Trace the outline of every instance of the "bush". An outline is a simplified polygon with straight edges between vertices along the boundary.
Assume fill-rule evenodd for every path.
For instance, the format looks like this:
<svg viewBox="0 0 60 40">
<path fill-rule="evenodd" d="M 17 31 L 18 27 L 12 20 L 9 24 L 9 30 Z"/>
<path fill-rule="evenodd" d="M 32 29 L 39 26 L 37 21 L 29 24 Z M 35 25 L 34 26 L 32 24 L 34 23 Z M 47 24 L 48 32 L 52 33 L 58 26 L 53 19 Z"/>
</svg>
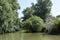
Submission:
<svg viewBox="0 0 60 40">
<path fill-rule="evenodd" d="M 60 33 L 60 18 L 56 18 L 56 21 L 55 19 L 54 24 L 57 30 L 55 31 L 58 33 Z"/>
<path fill-rule="evenodd" d="M 60 34 L 60 18 L 56 18 L 54 21 L 54 24 L 52 29 L 50 33 L 51 34 Z"/>
<path fill-rule="evenodd" d="M 31 17 L 25 21 L 24 22 L 24 26 L 23 27 L 24 29 L 29 31 L 30 32 L 40 32 L 42 29 L 42 27 L 43 29 L 45 25 L 43 21 L 40 17 L 34 16 L 32 17 Z"/>
</svg>

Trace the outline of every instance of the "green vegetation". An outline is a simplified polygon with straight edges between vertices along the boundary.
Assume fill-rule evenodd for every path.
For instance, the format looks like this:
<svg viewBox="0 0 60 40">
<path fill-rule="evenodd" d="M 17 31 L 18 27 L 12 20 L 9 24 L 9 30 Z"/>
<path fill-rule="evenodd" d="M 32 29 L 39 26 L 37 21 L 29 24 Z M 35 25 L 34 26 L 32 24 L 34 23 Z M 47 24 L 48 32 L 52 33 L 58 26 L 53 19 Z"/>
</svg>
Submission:
<svg viewBox="0 0 60 40">
<path fill-rule="evenodd" d="M 60 30 L 60 16 L 59 14 L 56 18 L 51 15 L 50 14 L 52 3 L 50 0 L 37 0 L 37 3 L 35 5 L 33 2 L 31 7 L 28 7 L 24 10 L 23 11 L 24 17 L 22 17 L 23 19 L 23 24 L 24 24 L 23 28 L 24 32 L 33 32 L 31 33 L 38 32 L 44 32 L 50 34 L 59 34 L 60 32 L 59 28 Z"/>
<path fill-rule="evenodd" d="M 51 11 L 51 6 L 52 6 L 52 4 L 50 0 L 37 0 L 37 3 L 36 4 L 32 3 L 32 6 L 31 7 L 28 7 L 25 10 L 23 10 L 24 17 L 22 17 L 23 18 L 23 22 L 24 22 L 25 26 L 23 27 L 25 29 L 24 27 L 26 27 L 28 30 L 27 31 L 29 30 L 29 33 L 30 31 L 33 31 L 33 32 L 35 31 L 38 32 L 39 31 L 39 32 L 44 32 L 47 29 L 47 27 L 49 27 L 49 25 L 46 22 L 48 22 L 46 20 L 49 20 L 47 18 L 49 18 L 50 19 L 51 18 L 50 11 Z M 33 22 L 36 22 L 36 23 L 33 23 Z M 36 22 L 37 20 L 38 22 Z M 39 23 L 39 25 L 37 23 Z M 35 16 L 37 16 L 35 17 Z M 32 18 L 32 17 L 34 17 Z M 33 19 L 31 20 L 31 19 Z M 32 27 L 34 27 L 32 28 Z M 35 28 L 37 28 L 35 29 Z M 33 31 L 33 30 L 35 30 Z M 50 16 L 50 17 L 49 17 Z M 39 18 L 38 17 L 39 17 Z M 41 20 L 42 19 L 42 20 Z M 35 25 L 34 24 L 35 24 Z"/>
<path fill-rule="evenodd" d="M 42 32 L 50 34 L 60 34 L 60 16 L 59 14 L 56 18 L 51 15 L 50 14 L 52 3 L 50 0 L 37 0 L 37 2 L 35 5 L 33 2 L 31 7 L 27 7 L 24 11 L 23 9 L 23 13 L 24 17 L 21 18 L 23 19 L 22 21 L 19 17 L 18 19 L 18 14 L 17 10 L 20 9 L 19 4 L 18 5 L 17 0 L 0 0 L 0 33 L 6 33 L 20 31 L 22 28 L 23 32 L 29 32 L 33 33 Z"/>
<path fill-rule="evenodd" d="M 49 34 L 60 34 L 60 18 L 55 18 L 55 19 L 51 27 L 50 26 L 51 30 L 49 32 L 48 30 Z"/>
<path fill-rule="evenodd" d="M 24 22 L 24 28 L 23 26 L 24 30 L 27 30 L 27 32 L 38 32 L 42 31 L 42 30 L 45 26 L 44 22 L 43 21 L 40 17 L 34 16 L 31 17 L 25 21 Z"/>
<path fill-rule="evenodd" d="M 24 16 L 23 19 L 25 20 L 31 17 L 32 16 L 36 16 L 41 17 L 45 22 L 45 20 L 50 14 L 52 4 L 50 0 L 37 0 L 37 3 L 36 4 L 32 3 L 32 5 L 29 9 L 28 6 L 23 12 Z"/>
<path fill-rule="evenodd" d="M 0 33 L 11 32 L 15 32 L 13 31 L 19 30 L 19 25 L 18 25 L 20 21 L 18 17 L 17 9 L 18 10 L 20 8 L 17 2 L 17 0 L 0 0 Z"/>
</svg>

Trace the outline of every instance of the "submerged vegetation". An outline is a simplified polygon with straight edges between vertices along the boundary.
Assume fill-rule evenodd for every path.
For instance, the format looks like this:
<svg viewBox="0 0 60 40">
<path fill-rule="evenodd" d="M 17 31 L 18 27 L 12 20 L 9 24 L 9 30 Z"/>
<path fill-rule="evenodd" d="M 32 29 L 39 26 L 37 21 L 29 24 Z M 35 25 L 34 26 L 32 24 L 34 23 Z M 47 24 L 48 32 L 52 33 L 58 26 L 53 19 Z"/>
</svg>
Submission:
<svg viewBox="0 0 60 40">
<path fill-rule="evenodd" d="M 60 34 L 60 16 L 59 14 L 56 18 L 52 16 L 50 12 L 51 12 L 52 3 L 51 0 L 37 0 L 37 2 L 35 5 L 33 2 L 31 7 L 28 7 L 24 10 L 23 10 L 22 14 L 23 12 L 24 17 L 21 18 L 24 20 L 22 20 L 18 17 L 18 13 L 17 10 L 20 9 L 19 5 L 17 1 L 18 0 L 0 0 L 0 33 L 6 33 L 20 31 L 22 28 L 23 32 L 29 33 L 27 32 L 34 33 L 41 32 L 51 34 Z"/>
</svg>

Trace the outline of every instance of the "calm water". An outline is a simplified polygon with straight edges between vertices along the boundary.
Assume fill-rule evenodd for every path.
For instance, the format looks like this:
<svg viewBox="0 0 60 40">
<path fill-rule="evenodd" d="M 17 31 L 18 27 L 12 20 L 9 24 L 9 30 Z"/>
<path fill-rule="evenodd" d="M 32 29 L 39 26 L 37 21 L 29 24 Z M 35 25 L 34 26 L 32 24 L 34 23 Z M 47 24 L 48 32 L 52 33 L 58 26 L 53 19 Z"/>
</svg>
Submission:
<svg viewBox="0 0 60 40">
<path fill-rule="evenodd" d="M 21 36 L 20 32 L 15 32 L 17 33 L 12 33 L 3 34 L 1 35 L 0 33 L 0 40 L 20 40 L 21 38 Z"/>
<path fill-rule="evenodd" d="M 22 33 L 22 34 L 19 32 L 15 33 L 11 33 L 0 35 L 0 40 L 60 40 L 60 35 L 46 35 L 39 33 Z"/>
</svg>

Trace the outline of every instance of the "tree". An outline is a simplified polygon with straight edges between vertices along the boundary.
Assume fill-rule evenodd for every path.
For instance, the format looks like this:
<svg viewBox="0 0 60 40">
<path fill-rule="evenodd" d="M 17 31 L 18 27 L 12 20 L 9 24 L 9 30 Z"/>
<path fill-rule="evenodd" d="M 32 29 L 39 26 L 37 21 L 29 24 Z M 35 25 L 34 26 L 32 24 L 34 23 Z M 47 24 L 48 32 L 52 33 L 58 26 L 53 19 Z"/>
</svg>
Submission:
<svg viewBox="0 0 60 40">
<path fill-rule="evenodd" d="M 55 19 L 54 22 L 54 23 L 51 30 L 49 34 L 60 34 L 60 18 L 59 17 Z"/>
<path fill-rule="evenodd" d="M 37 0 L 37 3 L 35 4 L 32 3 L 32 5 L 29 9 L 28 7 L 28 11 L 26 8 L 23 12 L 25 18 L 26 17 L 26 19 L 28 19 L 30 14 L 34 15 L 32 16 L 36 16 L 41 17 L 45 22 L 46 16 L 47 18 L 50 14 L 52 4 L 50 0 Z M 27 15 L 28 17 L 25 16 Z M 30 10 L 30 11 L 29 12 L 29 10 Z"/>
<path fill-rule="evenodd" d="M 36 15 L 40 17 L 45 21 L 46 17 L 49 16 L 51 9 L 52 4 L 50 0 L 37 0 L 37 4 L 35 5 L 36 7 L 35 6 L 36 11 L 35 11 L 34 15 Z"/>
<path fill-rule="evenodd" d="M 60 17 L 60 15 L 59 15 L 55 17 L 58 17 L 56 18 Z"/>
<path fill-rule="evenodd" d="M 55 31 L 58 33 L 60 33 L 60 18 L 56 18 L 54 22 L 54 24 L 57 30 Z"/>
<path fill-rule="evenodd" d="M 35 10 L 31 9 L 33 8 L 28 8 L 28 7 L 23 11 L 24 17 L 21 18 L 23 18 L 23 22 L 24 21 L 29 18 L 32 17 Z"/>
<path fill-rule="evenodd" d="M 17 4 L 17 0 L 0 0 L 0 33 L 3 32 L 8 32 L 15 31 L 16 28 L 18 28 L 18 26 L 17 22 L 19 18 L 18 19 L 18 15 L 17 10 L 20 8 L 18 2 Z"/>
</svg>

